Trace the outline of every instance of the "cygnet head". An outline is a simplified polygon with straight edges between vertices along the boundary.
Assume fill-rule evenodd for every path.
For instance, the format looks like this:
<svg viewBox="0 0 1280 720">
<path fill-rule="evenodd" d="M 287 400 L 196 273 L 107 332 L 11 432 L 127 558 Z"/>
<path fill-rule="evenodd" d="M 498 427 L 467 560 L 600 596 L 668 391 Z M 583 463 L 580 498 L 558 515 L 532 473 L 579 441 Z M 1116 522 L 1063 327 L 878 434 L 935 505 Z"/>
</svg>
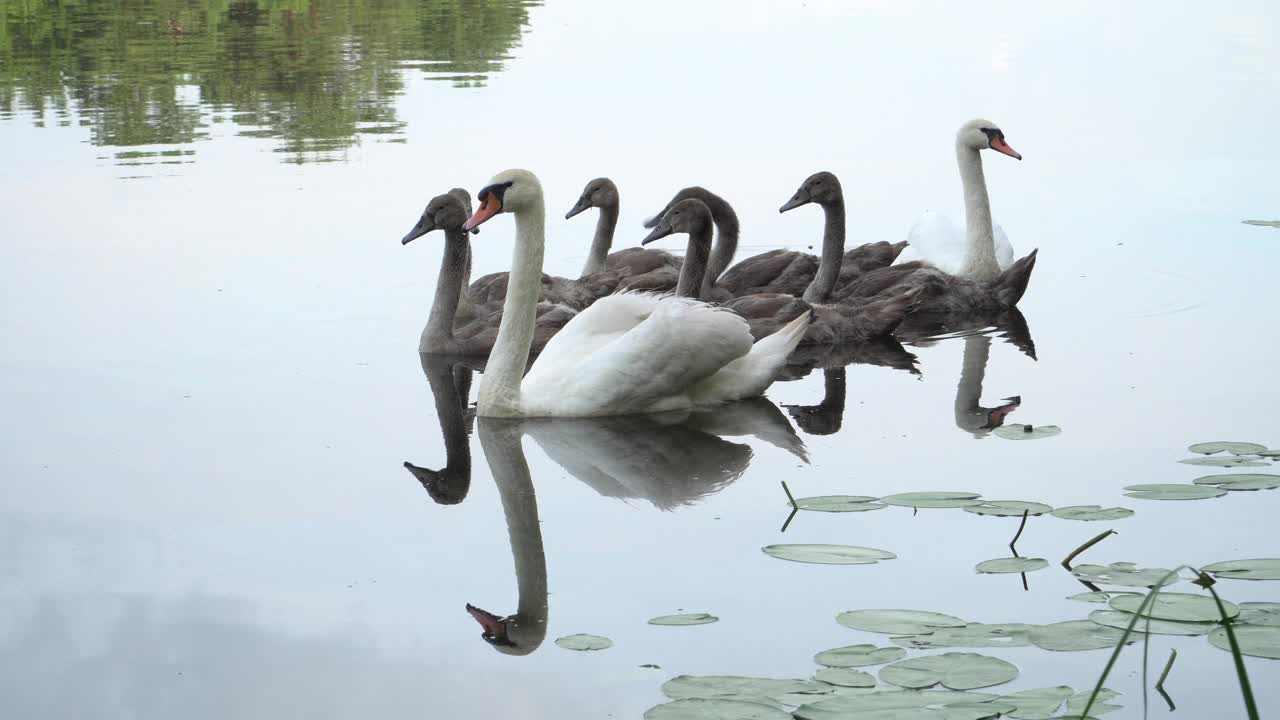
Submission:
<svg viewBox="0 0 1280 720">
<path fill-rule="evenodd" d="M 482 639 L 499 652 L 507 655 L 522 656 L 532 652 L 545 640 L 546 628 L 545 617 L 522 617 L 518 614 L 506 617 L 501 617 L 468 603 L 465 610 L 482 626 Z"/>
<path fill-rule="evenodd" d="M 785 212 L 809 203 L 816 203 L 823 206 L 841 202 L 843 198 L 840 184 L 833 172 L 821 171 L 810 176 L 804 182 L 789 201 L 780 207 L 779 213 Z"/>
<path fill-rule="evenodd" d="M 510 169 L 497 174 L 476 194 L 481 207 L 464 223 L 464 229 L 473 229 L 499 214 L 504 212 L 519 213 L 523 211 L 542 207 L 542 189 L 538 178 L 530 171 L 519 169 Z"/>
<path fill-rule="evenodd" d="M 413 240 L 434 230 L 452 230 L 461 228 L 470 214 L 471 197 L 464 188 L 455 188 L 446 193 L 432 198 L 416 224 L 402 239 L 402 244 L 407 244 Z M 473 228 L 472 233 L 479 232 Z"/>
<path fill-rule="evenodd" d="M 590 208 L 617 207 L 619 203 L 619 197 L 617 187 L 610 179 L 602 177 L 589 181 L 574 206 L 566 214 L 564 218 L 568 219 Z"/>
<path fill-rule="evenodd" d="M 709 230 L 713 221 L 710 209 L 702 200 L 695 198 L 689 198 L 676 203 L 665 213 L 660 217 L 651 233 L 640 242 L 644 245 L 672 234 L 681 233 L 694 234 Z"/>
<path fill-rule="evenodd" d="M 957 133 L 957 144 L 977 150 L 990 148 L 1021 161 L 1022 156 L 1007 143 L 1003 132 L 995 123 L 984 119 L 975 119 L 963 124 Z"/>
</svg>

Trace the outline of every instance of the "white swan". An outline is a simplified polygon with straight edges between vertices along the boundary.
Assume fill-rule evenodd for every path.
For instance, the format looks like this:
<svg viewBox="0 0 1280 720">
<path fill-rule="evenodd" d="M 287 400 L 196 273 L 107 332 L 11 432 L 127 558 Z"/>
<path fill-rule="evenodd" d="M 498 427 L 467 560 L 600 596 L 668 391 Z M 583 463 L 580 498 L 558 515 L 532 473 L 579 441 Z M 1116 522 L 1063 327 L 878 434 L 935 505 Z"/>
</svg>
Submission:
<svg viewBox="0 0 1280 720">
<path fill-rule="evenodd" d="M 504 211 L 515 215 L 516 243 L 502 323 L 479 390 L 478 415 L 493 417 L 578 417 L 646 413 L 685 409 L 761 395 L 806 332 L 810 319 L 806 313 L 776 333 L 753 345 L 747 323 L 739 317 L 696 300 L 630 292 L 604 297 L 573 318 L 547 345 L 526 376 L 523 372 L 533 335 L 544 248 L 545 208 L 541 186 L 535 175 L 523 169 L 500 172 L 477 196 L 482 205 L 463 227 L 468 231 Z"/>
<path fill-rule="evenodd" d="M 988 148 L 1020 160 L 1021 156 L 1005 140 L 1003 132 L 991 121 L 976 118 L 962 125 L 956 136 L 956 154 L 965 197 L 965 228 L 938 212 L 926 211 L 917 220 L 908 232 L 908 247 L 899 255 L 894 264 L 916 261 L 925 261 L 950 274 L 985 281 L 990 280 L 1014 263 L 1014 251 L 1003 229 L 993 223 L 984 173 L 979 151 Z"/>
</svg>

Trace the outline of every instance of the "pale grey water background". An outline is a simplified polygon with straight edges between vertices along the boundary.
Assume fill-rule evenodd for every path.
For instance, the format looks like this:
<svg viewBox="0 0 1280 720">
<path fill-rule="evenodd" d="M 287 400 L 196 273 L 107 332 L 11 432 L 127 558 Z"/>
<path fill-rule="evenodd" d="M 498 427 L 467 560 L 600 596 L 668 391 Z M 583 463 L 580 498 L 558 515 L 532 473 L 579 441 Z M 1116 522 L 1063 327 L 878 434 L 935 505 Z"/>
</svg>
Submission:
<svg viewBox="0 0 1280 720">
<path fill-rule="evenodd" d="M 1055 562 L 1106 526 L 1120 531 L 1083 558 L 1158 566 L 1278 555 L 1275 490 L 1179 504 L 1128 499 L 1120 488 L 1137 482 L 1186 482 L 1215 470 L 1177 465 L 1188 443 L 1226 438 L 1280 446 L 1274 322 L 1280 231 L 1239 221 L 1277 216 L 1280 54 L 1273 37 L 1280 12 L 1267 3 L 1026 6 L 810 2 L 632 4 L 555 2 L 530 9 L 520 43 L 480 87 L 460 88 L 410 67 L 393 102 L 404 143 L 359 141 L 320 164 L 282 163 L 271 138 L 243 137 L 223 122 L 190 144 L 142 148 L 195 150 L 187 165 L 121 166 L 80 122 L 39 127 L 20 108 L 0 118 L 4 406 L 0 440 L 0 707 L 6 717 L 308 717 L 625 718 L 661 701 L 660 682 L 678 673 L 808 677 L 817 650 L 888 638 L 844 629 L 832 617 L 845 608 L 925 608 L 984 622 L 1050 622 L 1084 617 L 1094 607 L 1062 599 L 1082 589 Z M 463 604 L 514 613 L 517 598 L 505 518 L 476 437 L 471 492 L 460 506 L 436 507 L 400 464 L 444 465 L 435 409 L 415 352 L 440 254 L 436 235 L 402 248 L 397 241 L 430 197 L 458 184 L 476 191 L 494 171 L 522 165 L 541 175 L 549 205 L 548 272 L 575 275 L 590 237 L 592 219 L 559 220 L 588 178 L 609 174 L 624 196 L 619 246 L 644 236 L 639 224 L 681 186 L 701 183 L 731 199 L 743 219 L 743 255 L 770 247 L 815 245 L 821 229 L 818 211 L 775 212 L 809 172 L 832 169 L 846 187 L 850 242 L 900 239 L 921 209 L 962 210 L 950 137 L 971 116 L 993 118 L 1027 159 L 985 158 L 995 215 L 1020 253 L 1042 249 L 1023 307 L 1040 361 L 994 342 L 984 397 L 1023 396 L 1010 421 L 1063 426 L 1061 437 L 1019 444 L 957 430 L 952 409 L 963 341 L 918 348 L 922 378 L 880 367 L 850 367 L 848 408 L 838 435 L 804 437 L 812 464 L 753 440 L 750 468 L 726 489 L 673 511 L 602 496 L 525 442 L 540 513 L 550 593 L 548 640 L 528 657 L 500 656 L 482 641 Z M 948 511 L 801 514 L 783 536 L 783 478 L 799 495 L 969 489 L 991 498 L 1134 507 L 1137 516 L 1110 524 L 1032 519 L 1018 548 L 1055 564 L 1028 577 L 974 575 L 975 562 L 1004 555 L 1017 522 Z M 1198 638 L 1156 638 L 1152 663 L 1180 649 L 1169 687 L 1181 717 L 1243 717 L 1228 656 Z M 985 651 L 1017 663 L 1023 675 L 996 692 L 1055 684 L 1089 687 L 1106 652 L 1059 654 L 1026 648 Z M 758 548 L 781 541 L 854 543 L 892 550 L 901 558 L 875 566 L 829 567 L 777 562 Z M 507 268 L 513 229 L 500 218 L 475 239 L 477 274 Z M 1114 680 L 1126 718 L 1140 716 L 1139 651 L 1129 649 Z M 1265 716 L 1280 709 L 1275 660 L 1248 661 Z M 721 623 L 696 628 L 650 628 L 644 620 L 679 608 L 718 614 Z M 770 389 L 774 403 L 817 403 L 823 383 L 819 374 Z M 608 635 L 617 646 L 601 653 L 568 653 L 551 640 L 577 631 Z M 1231 600 L 1280 600 L 1275 584 L 1225 581 L 1218 587 Z"/>
</svg>

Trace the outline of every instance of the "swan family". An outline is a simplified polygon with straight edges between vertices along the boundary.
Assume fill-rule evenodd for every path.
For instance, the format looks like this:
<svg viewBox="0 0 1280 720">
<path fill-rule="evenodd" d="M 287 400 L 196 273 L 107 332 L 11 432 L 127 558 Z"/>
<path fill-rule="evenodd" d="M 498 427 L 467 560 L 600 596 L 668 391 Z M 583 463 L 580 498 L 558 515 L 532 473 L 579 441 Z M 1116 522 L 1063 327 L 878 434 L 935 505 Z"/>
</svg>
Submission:
<svg viewBox="0 0 1280 720">
<path fill-rule="evenodd" d="M 779 209 L 783 214 L 813 203 L 823 210 L 821 255 L 778 249 L 733 262 L 741 226 L 736 212 L 722 197 L 698 185 L 682 189 L 644 225 L 651 230 L 638 246 L 611 252 L 619 217 L 619 189 L 609 177 L 590 180 L 565 216 L 567 220 L 594 208 L 598 213 L 594 237 L 580 276 L 572 279 L 543 273 L 547 213 L 541 182 L 532 172 L 516 168 L 498 173 L 475 196 L 480 206 L 472 213 L 470 194 L 458 187 L 431 200 L 403 244 L 439 229 L 446 243 L 431 310 L 418 347 L 423 354 L 488 355 L 479 389 L 476 413 L 483 417 L 593 417 L 694 410 L 759 396 L 773 383 L 798 347 L 817 349 L 883 340 L 913 322 L 1013 310 L 1025 292 L 1038 251 L 1017 260 L 1005 234 L 993 221 L 980 151 L 989 149 L 1021 161 L 996 123 L 979 119 L 965 123 L 956 134 L 955 145 L 965 204 L 964 230 L 935 213 L 927 213 L 911 227 L 906 242 L 875 241 L 847 248 L 844 195 L 836 174 L 813 173 Z M 470 281 L 472 234 L 503 213 L 514 218 L 515 242 L 511 270 Z M 684 257 L 649 245 L 672 234 L 688 236 Z"/>
</svg>

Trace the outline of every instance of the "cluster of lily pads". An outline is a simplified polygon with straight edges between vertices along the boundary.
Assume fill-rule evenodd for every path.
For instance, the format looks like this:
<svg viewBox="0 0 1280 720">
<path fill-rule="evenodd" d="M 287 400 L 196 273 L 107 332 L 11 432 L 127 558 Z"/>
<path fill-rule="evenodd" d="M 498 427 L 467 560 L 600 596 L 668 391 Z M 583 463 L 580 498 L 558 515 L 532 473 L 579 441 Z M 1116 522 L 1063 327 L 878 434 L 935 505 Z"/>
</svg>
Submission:
<svg viewBox="0 0 1280 720">
<path fill-rule="evenodd" d="M 1195 479 L 1192 484 L 1161 483 L 1126 486 L 1127 496 L 1141 499 L 1164 500 L 1194 500 L 1221 497 L 1231 491 L 1254 491 L 1280 488 L 1280 475 L 1270 474 L 1248 473 L 1211 475 Z M 1280 449 L 1270 449 L 1257 443 L 1216 441 L 1191 445 L 1187 450 L 1200 456 L 1179 460 L 1182 464 L 1228 468 L 1255 467 L 1270 467 L 1280 459 Z"/>
</svg>

